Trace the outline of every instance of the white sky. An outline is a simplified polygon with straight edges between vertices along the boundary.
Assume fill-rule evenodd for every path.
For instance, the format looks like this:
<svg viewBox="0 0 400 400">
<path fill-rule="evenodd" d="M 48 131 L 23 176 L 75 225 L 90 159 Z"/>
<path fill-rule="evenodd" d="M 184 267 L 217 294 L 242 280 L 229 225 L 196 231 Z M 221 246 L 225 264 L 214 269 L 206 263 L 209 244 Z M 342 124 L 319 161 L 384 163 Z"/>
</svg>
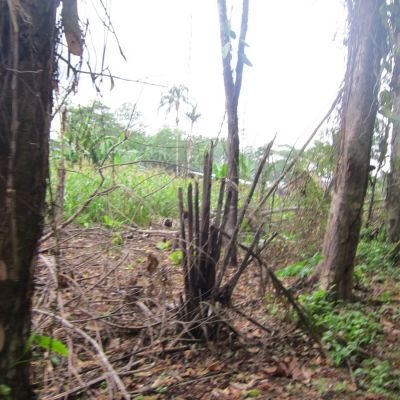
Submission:
<svg viewBox="0 0 400 400">
<path fill-rule="evenodd" d="M 277 133 L 279 143 L 302 143 L 329 108 L 336 95 L 344 74 L 345 50 L 342 43 L 345 26 L 346 13 L 343 0 L 250 0 L 250 9 L 247 42 L 251 47 L 247 48 L 246 53 L 254 67 L 245 67 L 240 101 L 239 120 L 242 145 L 263 145 Z M 211 136 L 218 134 L 224 111 L 224 96 L 217 7 L 217 0 L 103 0 L 110 8 L 111 19 L 128 62 L 120 56 L 113 36 L 108 34 L 106 64 L 115 75 L 131 79 L 139 79 L 168 86 L 183 84 L 189 87 L 190 95 L 198 102 L 198 110 L 202 115 L 195 127 L 193 132 Z M 114 88 L 111 92 L 109 82 L 105 81 L 102 93 L 102 101 L 114 109 L 124 102 L 138 102 L 138 108 L 149 133 L 153 133 L 166 124 L 173 125 L 173 117 L 165 121 L 165 113 L 158 110 L 160 98 L 166 88 L 116 81 Z M 81 0 L 80 5 L 80 15 L 82 20 L 89 18 L 94 49 L 90 50 L 91 67 L 97 71 L 100 67 L 104 35 L 104 29 L 98 17 L 104 15 L 97 0 Z M 82 77 L 79 90 L 72 102 L 84 104 L 95 98 L 96 94 L 88 79 Z M 238 34 L 242 0 L 233 0 L 233 20 L 232 27 Z M 226 126 L 221 133 L 226 136 Z"/>
</svg>

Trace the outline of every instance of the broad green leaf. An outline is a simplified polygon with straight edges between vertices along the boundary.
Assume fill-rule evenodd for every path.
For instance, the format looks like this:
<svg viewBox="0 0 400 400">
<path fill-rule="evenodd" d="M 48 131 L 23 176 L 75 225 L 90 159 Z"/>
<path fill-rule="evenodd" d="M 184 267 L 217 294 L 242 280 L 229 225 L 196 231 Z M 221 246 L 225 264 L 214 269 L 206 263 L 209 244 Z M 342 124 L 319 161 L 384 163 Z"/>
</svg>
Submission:
<svg viewBox="0 0 400 400">
<path fill-rule="evenodd" d="M 183 257 L 183 254 L 181 250 L 175 250 L 174 253 L 173 251 L 169 257 L 169 258 L 175 265 L 179 265 L 182 261 Z"/>
<path fill-rule="evenodd" d="M 66 345 L 62 342 L 59 340 L 46 335 L 42 335 L 34 334 L 33 339 L 34 342 L 39 346 L 46 350 L 54 352 L 66 357 L 68 356 L 68 349 Z"/>
<path fill-rule="evenodd" d="M 166 242 L 159 241 L 161 242 L 157 242 L 156 247 L 158 249 L 162 251 L 163 250 L 167 250 L 170 246 L 170 241 L 164 241 Z"/>
</svg>

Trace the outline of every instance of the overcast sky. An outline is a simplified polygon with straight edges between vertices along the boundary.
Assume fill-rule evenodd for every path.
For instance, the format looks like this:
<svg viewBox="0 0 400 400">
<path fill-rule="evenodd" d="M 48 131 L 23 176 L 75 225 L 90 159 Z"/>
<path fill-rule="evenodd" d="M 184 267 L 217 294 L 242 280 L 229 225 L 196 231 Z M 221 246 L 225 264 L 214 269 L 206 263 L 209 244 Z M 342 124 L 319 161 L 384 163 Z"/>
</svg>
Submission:
<svg viewBox="0 0 400 400">
<path fill-rule="evenodd" d="M 343 43 L 346 14 L 343 0 L 250 0 L 250 8 L 246 54 L 254 67 L 245 67 L 240 102 L 239 119 L 242 145 L 262 145 L 278 133 L 279 143 L 301 144 L 329 108 L 336 95 L 344 74 L 345 54 Z M 224 96 L 217 7 L 217 0 L 103 0 L 109 7 L 110 16 L 127 61 L 120 56 L 115 40 L 110 33 L 106 34 L 100 19 L 105 15 L 97 0 L 82 0 L 79 5 L 82 22 L 89 18 L 91 37 L 88 42 L 90 61 L 93 69 L 100 69 L 103 44 L 106 37 L 107 47 L 105 63 L 115 75 L 131 79 L 136 79 L 167 86 L 183 84 L 189 88 L 190 97 L 196 100 L 201 117 L 194 129 L 195 133 L 213 136 L 219 131 L 224 111 Z M 162 87 L 115 81 L 115 87 L 110 91 L 110 83 L 106 80 L 102 91 L 102 101 L 114 109 L 124 102 L 138 102 L 138 108 L 149 133 L 153 133 L 166 124 L 173 125 L 173 118 L 165 120 L 165 113 L 158 110 L 161 94 L 167 90 Z M 96 94 L 88 79 L 81 78 L 79 91 L 72 102 L 84 104 L 95 98 Z M 232 27 L 238 34 L 242 0 L 234 0 L 228 10 L 232 12 Z M 224 127 L 222 134 L 227 135 Z"/>
</svg>

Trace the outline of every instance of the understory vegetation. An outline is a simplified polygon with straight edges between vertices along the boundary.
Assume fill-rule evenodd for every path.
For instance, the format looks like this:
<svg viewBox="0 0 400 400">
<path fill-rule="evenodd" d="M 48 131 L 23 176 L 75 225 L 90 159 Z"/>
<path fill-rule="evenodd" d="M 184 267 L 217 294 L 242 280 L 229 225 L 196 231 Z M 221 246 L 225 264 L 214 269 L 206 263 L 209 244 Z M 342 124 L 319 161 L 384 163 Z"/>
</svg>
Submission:
<svg viewBox="0 0 400 400">
<path fill-rule="evenodd" d="M 249 19 L 250 0 L 242 0 L 241 8 L 225 0 L 216 0 L 220 36 L 203 43 L 206 26 L 198 20 L 200 8 L 192 2 L 173 6 L 159 1 L 157 16 L 151 6 L 147 15 L 142 1 L 130 6 L 105 1 L 84 5 L 88 18 L 78 8 L 78 1 L 0 0 L 0 87 L 0 400 L 62 399 L 185 400 L 301 399 L 400 400 L 400 0 L 347 0 L 347 23 L 341 34 L 347 53 L 344 77 L 330 108 L 299 147 L 286 145 L 278 135 L 271 137 L 275 119 L 287 142 L 312 115 L 309 105 L 325 104 L 314 88 L 331 91 L 334 78 L 315 62 L 331 60 L 293 39 L 306 26 L 308 44 L 308 33 L 321 29 L 316 39 L 326 40 L 318 15 L 309 8 L 309 22 L 297 25 L 301 13 L 284 25 L 284 35 L 259 30 L 265 65 L 247 40 L 248 23 L 265 25 L 264 14 L 271 18 L 293 12 L 295 2 L 284 2 L 287 11 L 258 12 L 260 18 Z M 90 80 L 100 99 L 104 86 L 135 85 L 102 99 L 138 99 L 112 109 L 99 100 L 79 105 L 70 101 L 80 79 Z M 114 76 L 108 62 L 118 54 L 128 63 L 111 16 L 120 8 L 131 28 L 141 28 L 128 38 L 131 63 Z M 212 67 L 215 55 L 219 58 L 225 105 L 220 124 L 213 118 L 223 110 L 219 90 Z M 297 50 L 315 68 L 309 76 L 301 65 L 293 65 Z M 259 72 L 241 96 L 242 86 L 253 63 Z M 196 48 L 200 46 L 208 55 L 197 57 Z M 163 127 L 158 118 L 160 111 L 166 114 Z M 277 70 L 269 69 L 271 60 L 276 60 Z M 173 76 L 183 80 L 170 86 Z M 139 17 L 144 25 L 131 22 Z M 128 79 L 121 71 L 133 73 Z"/>
<path fill-rule="evenodd" d="M 400 282 L 397 245 L 387 243 L 383 226 L 384 211 L 379 193 L 384 190 L 384 174 L 379 175 L 375 187 L 375 199 L 368 193 L 364 207 L 373 209 L 362 231 L 356 259 L 354 302 L 346 303 L 334 300 L 327 291 L 307 285 L 322 260 L 321 246 L 326 225 L 335 158 L 330 142 L 335 131 L 328 131 L 305 152 L 289 172 L 285 169 L 297 155 L 297 150 L 282 146 L 273 149 L 263 170 L 250 209 L 243 221 L 239 236 L 242 250 L 251 246 L 260 218 L 265 224 L 258 244 L 273 239 L 263 250 L 262 257 L 278 279 L 292 294 L 319 340 L 302 352 L 301 361 L 307 366 L 297 373 L 310 392 L 323 398 L 342 398 L 371 393 L 395 400 L 400 390 L 399 360 Z M 171 277 L 155 284 L 152 273 L 143 281 L 143 265 L 151 272 L 151 257 L 170 271 L 171 276 L 181 273 L 180 266 L 185 260 L 176 238 L 180 221 L 178 192 L 181 187 L 186 198 L 188 183 L 202 182 L 201 159 L 190 165 L 190 171 L 176 175 L 174 154 L 168 150 L 176 145 L 176 131 L 165 129 L 153 136 L 133 131 L 117 147 L 118 135 L 112 136 L 107 147 L 101 149 L 92 143 L 86 152 L 74 148 L 72 138 L 63 144 L 53 140 L 52 177 L 47 203 L 57 206 L 56 196 L 60 183 L 60 170 L 64 171 L 64 186 L 63 220 L 72 220 L 75 229 L 103 229 L 111 247 L 107 252 L 114 258 L 125 252 L 129 242 L 142 228 L 147 241 L 141 254 L 133 256 L 120 277 L 127 273 L 133 283 L 134 301 L 141 298 L 143 290 L 159 291 L 162 298 L 182 288 L 166 289 Z M 260 287 L 254 300 L 261 308 L 249 308 L 248 313 L 278 330 L 287 325 L 302 326 L 301 318 L 292 303 L 275 294 L 276 287 L 264 274 L 250 271 L 241 281 L 240 288 L 247 293 L 249 282 L 255 279 Z M 54 353 L 51 362 L 61 366 L 66 355 L 65 345 L 48 332 L 39 330 L 30 343 L 38 360 L 47 352 Z M 244 179 L 240 183 L 239 206 L 243 207 L 263 149 L 248 148 L 240 156 Z M 213 179 L 211 198 L 212 214 L 217 208 L 219 184 L 226 176 L 225 142 L 216 140 L 214 144 Z M 290 379 L 285 388 L 299 396 L 299 386 L 289 382 L 297 376 L 293 365 L 298 359 L 283 359 L 268 369 L 270 376 Z M 161 397 L 173 392 L 172 377 L 161 374 L 149 391 Z M 241 398 L 264 398 L 265 391 L 255 384 L 240 390 Z M 251 213 L 277 179 L 281 179 L 273 195 L 269 197 L 261 209 Z M 210 141 L 201 136 L 198 153 L 210 146 Z M 151 230 L 162 230 L 151 243 Z M 136 399 L 154 398 L 143 394 L 137 394 Z M 84 272 L 83 279 L 90 279 L 90 273 Z M 180 133 L 180 139 L 184 150 L 184 135 Z M 300 344 L 292 344 L 296 353 Z M 340 371 L 336 377 L 334 371 Z"/>
</svg>

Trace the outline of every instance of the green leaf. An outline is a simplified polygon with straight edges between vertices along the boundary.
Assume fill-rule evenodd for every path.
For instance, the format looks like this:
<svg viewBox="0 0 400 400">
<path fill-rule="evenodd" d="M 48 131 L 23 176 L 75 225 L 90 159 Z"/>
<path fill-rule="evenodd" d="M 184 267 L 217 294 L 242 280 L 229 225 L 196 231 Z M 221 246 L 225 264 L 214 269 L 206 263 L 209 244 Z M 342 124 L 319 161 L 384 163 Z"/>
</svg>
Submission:
<svg viewBox="0 0 400 400">
<path fill-rule="evenodd" d="M 0 384 L 0 395 L 3 396 L 9 396 L 11 393 L 11 388 L 8 386 L 4 384 Z"/>
<path fill-rule="evenodd" d="M 225 163 L 220 166 L 216 165 L 214 166 L 215 174 L 217 179 L 222 179 L 226 177 L 227 177 L 227 164 Z"/>
<path fill-rule="evenodd" d="M 182 262 L 183 258 L 183 254 L 181 250 L 175 250 L 174 253 L 173 251 L 169 257 L 169 258 L 175 265 L 179 265 Z"/>
<path fill-rule="evenodd" d="M 257 397 L 261 395 L 261 390 L 257 388 L 253 388 L 255 389 L 248 390 L 246 393 L 246 397 L 250 397 L 253 398 Z"/>
<path fill-rule="evenodd" d="M 168 387 L 166 386 L 160 386 L 156 388 L 155 391 L 157 393 L 162 394 L 167 392 L 168 391 Z"/>
<path fill-rule="evenodd" d="M 46 335 L 42 335 L 34 334 L 33 337 L 33 342 L 34 342 L 39 346 L 46 350 L 54 352 L 66 357 L 68 356 L 68 349 L 66 345 L 62 342 L 59 340 Z"/>
<path fill-rule="evenodd" d="M 35 333 L 31 333 L 26 342 L 24 348 L 24 353 L 25 353 L 29 352 L 31 348 L 34 341 L 34 339 Z"/>
<path fill-rule="evenodd" d="M 159 250 L 164 251 L 162 250 L 167 250 L 170 246 L 170 241 L 160 242 L 162 241 L 158 242 L 157 241 L 156 248 Z"/>
<path fill-rule="evenodd" d="M 109 217 L 111 216 L 105 215 L 104 214 L 103 219 L 104 223 L 109 226 L 113 226 L 113 222 L 112 218 Z"/>
</svg>

